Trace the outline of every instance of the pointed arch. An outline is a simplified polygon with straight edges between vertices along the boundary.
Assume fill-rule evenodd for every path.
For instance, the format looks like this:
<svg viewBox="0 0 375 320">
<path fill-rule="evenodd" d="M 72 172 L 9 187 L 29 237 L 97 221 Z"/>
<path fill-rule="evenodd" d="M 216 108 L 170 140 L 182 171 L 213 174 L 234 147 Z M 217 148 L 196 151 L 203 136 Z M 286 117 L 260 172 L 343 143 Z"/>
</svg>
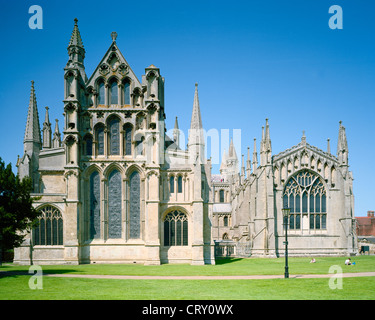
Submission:
<svg viewBox="0 0 375 320">
<path fill-rule="evenodd" d="M 132 81 L 129 77 L 125 77 L 122 82 L 123 86 L 123 104 L 126 105 L 130 105 L 131 102 L 130 99 L 131 85 Z"/>
<path fill-rule="evenodd" d="M 119 81 L 117 77 L 115 75 L 108 80 L 109 90 L 109 98 L 110 104 L 118 105 L 119 103 L 118 87 Z"/>
<path fill-rule="evenodd" d="M 301 219 L 302 215 L 308 215 L 309 226 L 310 230 L 322 229 L 326 229 L 326 217 L 327 213 L 326 208 L 327 208 L 326 201 L 326 184 L 321 176 L 309 169 L 302 169 L 292 175 L 285 184 L 282 199 L 283 205 L 290 208 L 290 212 L 289 225 L 290 229 L 301 229 Z M 308 226 L 304 226 L 305 229 Z"/>
<path fill-rule="evenodd" d="M 105 103 L 105 82 L 104 78 L 100 77 L 96 80 L 97 102 L 97 105 L 104 105 Z"/>
<path fill-rule="evenodd" d="M 124 137 L 123 141 L 124 145 L 123 146 L 124 150 L 123 154 L 127 156 L 132 155 L 132 145 L 133 135 L 134 129 L 133 131 L 133 126 L 131 123 L 127 122 L 128 123 L 125 123 L 123 127 Z"/>
<path fill-rule="evenodd" d="M 122 234 L 122 177 L 120 171 L 115 168 L 108 174 L 108 238 L 114 239 L 121 238 Z"/>
<path fill-rule="evenodd" d="M 59 245 L 63 245 L 63 217 L 61 211 L 55 205 L 49 204 L 44 204 L 37 209 L 41 213 L 38 217 L 39 224 L 33 229 L 32 233 L 33 245 L 45 245 L 50 246 Z"/>
<path fill-rule="evenodd" d="M 105 126 L 104 124 L 100 122 L 101 123 L 96 124 L 94 128 L 96 144 L 95 148 L 96 150 L 96 155 L 104 155 L 105 153 L 104 139 L 105 133 L 104 134 Z"/>
<path fill-rule="evenodd" d="M 111 155 L 120 155 L 120 125 L 121 121 L 119 117 L 113 114 L 107 118 L 108 138 L 108 154 Z"/>
<path fill-rule="evenodd" d="M 89 239 L 96 239 L 101 238 L 101 227 L 100 229 L 101 221 L 101 202 L 100 179 L 101 181 L 99 172 L 95 168 L 90 175 L 89 184 Z"/>
</svg>

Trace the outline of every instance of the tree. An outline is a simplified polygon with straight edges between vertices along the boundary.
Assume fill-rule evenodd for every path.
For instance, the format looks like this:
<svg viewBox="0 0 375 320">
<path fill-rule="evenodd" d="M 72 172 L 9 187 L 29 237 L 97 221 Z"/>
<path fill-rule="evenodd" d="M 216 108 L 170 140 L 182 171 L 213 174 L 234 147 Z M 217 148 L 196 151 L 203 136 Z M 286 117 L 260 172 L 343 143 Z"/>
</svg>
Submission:
<svg viewBox="0 0 375 320">
<path fill-rule="evenodd" d="M 32 178 L 26 177 L 21 180 L 18 176 L 13 173 L 11 164 L 6 165 L 0 156 L 0 266 L 2 262 L 2 251 L 18 247 L 22 244 L 27 233 L 30 232 L 33 227 L 37 225 L 37 218 L 39 213 L 32 205 L 34 199 L 29 195 L 32 190 Z"/>
</svg>

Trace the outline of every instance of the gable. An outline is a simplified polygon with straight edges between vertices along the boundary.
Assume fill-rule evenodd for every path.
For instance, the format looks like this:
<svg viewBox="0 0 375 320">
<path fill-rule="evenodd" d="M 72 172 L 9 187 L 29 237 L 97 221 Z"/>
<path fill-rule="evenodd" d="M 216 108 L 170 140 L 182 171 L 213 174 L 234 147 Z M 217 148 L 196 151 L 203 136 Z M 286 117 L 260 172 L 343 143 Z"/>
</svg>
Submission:
<svg viewBox="0 0 375 320">
<path fill-rule="evenodd" d="M 102 78 L 106 84 L 114 77 L 120 82 L 126 79 L 129 79 L 131 84 L 131 89 L 132 91 L 136 88 L 142 89 L 142 85 L 131 68 L 126 60 L 118 48 L 114 40 L 111 45 L 89 79 L 86 83 L 86 87 L 96 88 L 97 80 Z"/>
</svg>

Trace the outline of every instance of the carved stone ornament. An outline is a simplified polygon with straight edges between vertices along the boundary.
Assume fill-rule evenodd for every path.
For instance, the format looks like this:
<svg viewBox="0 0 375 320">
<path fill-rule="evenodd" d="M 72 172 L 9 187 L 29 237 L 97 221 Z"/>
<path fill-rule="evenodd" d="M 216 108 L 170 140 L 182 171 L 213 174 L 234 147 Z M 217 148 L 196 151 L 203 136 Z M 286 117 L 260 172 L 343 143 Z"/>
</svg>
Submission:
<svg viewBox="0 0 375 320">
<path fill-rule="evenodd" d="M 100 74 L 104 75 L 105 77 L 110 71 L 110 70 L 109 66 L 105 63 L 104 62 L 101 66 L 100 64 L 99 70 Z"/>
<path fill-rule="evenodd" d="M 128 66 L 126 64 L 122 63 L 118 68 L 118 72 L 123 76 L 124 76 L 129 73 L 128 68 Z"/>
</svg>

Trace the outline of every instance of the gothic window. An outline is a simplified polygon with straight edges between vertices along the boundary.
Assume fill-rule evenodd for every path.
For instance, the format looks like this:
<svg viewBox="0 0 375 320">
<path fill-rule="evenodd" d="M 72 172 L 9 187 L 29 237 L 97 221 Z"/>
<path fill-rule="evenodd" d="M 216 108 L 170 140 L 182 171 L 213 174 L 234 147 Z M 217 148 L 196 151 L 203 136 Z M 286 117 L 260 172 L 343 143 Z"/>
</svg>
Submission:
<svg viewBox="0 0 375 320">
<path fill-rule="evenodd" d="M 119 155 L 120 153 L 120 140 L 119 125 L 119 121 L 116 117 L 109 122 L 109 154 L 114 155 Z"/>
<path fill-rule="evenodd" d="M 114 79 L 110 84 L 110 104 L 118 104 L 118 85 L 116 80 Z"/>
<path fill-rule="evenodd" d="M 174 193 L 174 180 L 175 182 L 174 176 L 171 176 L 170 179 L 169 183 L 170 181 L 170 192 L 171 194 Z"/>
<path fill-rule="evenodd" d="M 182 193 L 182 176 L 178 176 L 177 181 L 177 190 L 178 188 L 177 192 L 179 193 Z"/>
<path fill-rule="evenodd" d="M 88 156 L 92 156 L 92 141 L 93 143 L 92 136 L 90 135 L 86 135 L 84 138 L 84 154 Z"/>
<path fill-rule="evenodd" d="M 96 130 L 97 149 L 97 154 L 100 155 L 104 155 L 104 126 L 102 125 L 100 125 Z"/>
<path fill-rule="evenodd" d="M 40 211 L 40 216 L 38 217 L 39 223 L 33 230 L 33 239 L 34 245 L 63 245 L 63 222 L 62 215 L 60 211 L 54 207 L 50 206 L 44 206 Z"/>
<path fill-rule="evenodd" d="M 228 225 L 228 216 L 224 216 L 223 221 L 224 226 L 227 227 Z"/>
<path fill-rule="evenodd" d="M 124 154 L 127 155 L 131 155 L 132 151 L 132 127 L 130 124 L 126 124 L 124 127 Z"/>
<path fill-rule="evenodd" d="M 164 246 L 188 246 L 188 220 L 186 214 L 183 213 L 177 210 L 176 210 L 167 214 L 164 220 Z"/>
<path fill-rule="evenodd" d="M 229 240 L 229 237 L 227 233 L 224 233 L 222 237 L 222 240 Z"/>
<path fill-rule="evenodd" d="M 96 171 L 91 174 L 90 179 L 90 219 L 89 217 L 90 223 L 90 239 L 95 239 L 100 238 L 100 175 Z"/>
<path fill-rule="evenodd" d="M 129 80 L 125 80 L 124 83 L 124 103 L 125 105 L 129 105 L 130 103 L 130 84 Z"/>
<path fill-rule="evenodd" d="M 122 206 L 121 187 L 122 181 L 120 172 L 117 170 L 113 170 L 109 176 L 108 181 L 108 238 L 121 238 L 122 226 L 121 227 L 122 221 Z"/>
<path fill-rule="evenodd" d="M 101 104 L 105 104 L 105 87 L 104 82 L 105 81 L 101 80 L 100 81 L 98 84 L 98 102 L 99 106 Z"/>
<path fill-rule="evenodd" d="M 309 217 L 309 229 L 326 229 L 326 191 L 322 181 L 317 175 L 309 171 L 304 170 L 291 177 L 285 187 L 283 197 L 283 205 L 290 208 L 289 227 L 291 229 L 301 229 L 301 214 L 308 215 Z"/>
<path fill-rule="evenodd" d="M 129 238 L 136 239 L 140 238 L 140 177 L 139 172 L 135 171 L 130 175 L 129 182 L 129 219 L 130 225 Z"/>
<path fill-rule="evenodd" d="M 224 195 L 224 190 L 220 190 L 219 193 L 219 199 L 220 203 L 226 202 L 225 201 L 224 197 L 225 193 Z"/>
</svg>

